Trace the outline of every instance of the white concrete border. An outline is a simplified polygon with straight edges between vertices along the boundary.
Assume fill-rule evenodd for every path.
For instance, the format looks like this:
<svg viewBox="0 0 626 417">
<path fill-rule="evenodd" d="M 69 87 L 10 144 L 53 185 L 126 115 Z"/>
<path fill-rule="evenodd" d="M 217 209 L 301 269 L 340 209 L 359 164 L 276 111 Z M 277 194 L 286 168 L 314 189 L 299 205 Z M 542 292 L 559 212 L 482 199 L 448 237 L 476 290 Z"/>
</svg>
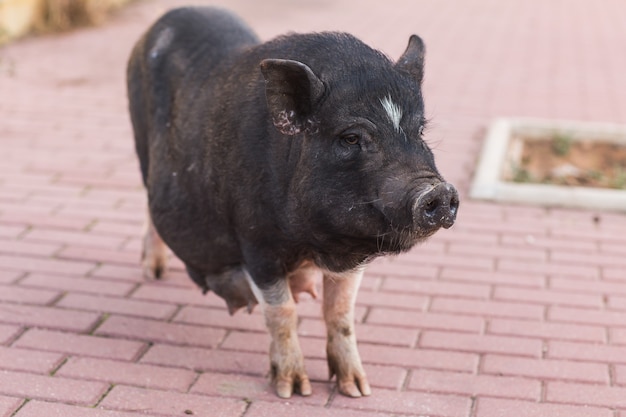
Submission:
<svg viewBox="0 0 626 417">
<path fill-rule="evenodd" d="M 626 190 L 619 190 L 508 182 L 501 179 L 505 165 L 510 142 L 514 135 L 542 136 L 560 134 L 566 134 L 574 140 L 587 139 L 626 144 L 626 126 L 606 123 L 587 123 L 568 121 L 557 121 L 537 119 L 496 119 L 490 126 L 483 146 L 478 165 L 470 191 L 471 198 L 520 203 L 528 203 L 537 205 L 626 211 Z"/>
</svg>

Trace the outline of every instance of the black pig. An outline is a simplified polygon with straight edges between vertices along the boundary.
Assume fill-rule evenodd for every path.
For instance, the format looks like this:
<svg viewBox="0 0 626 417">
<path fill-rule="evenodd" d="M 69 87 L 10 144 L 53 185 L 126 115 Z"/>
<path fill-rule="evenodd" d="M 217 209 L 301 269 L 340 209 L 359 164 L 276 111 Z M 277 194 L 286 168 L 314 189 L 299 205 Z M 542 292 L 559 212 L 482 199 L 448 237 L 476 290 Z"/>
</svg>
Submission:
<svg viewBox="0 0 626 417">
<path fill-rule="evenodd" d="M 159 278 L 165 269 L 166 244 L 184 263 L 190 276 L 205 292 L 211 290 L 226 300 L 230 312 L 261 303 L 271 339 L 270 352 L 271 373 L 278 396 L 290 397 L 295 389 L 303 395 L 312 394 L 298 340 L 295 304 L 299 292 L 306 291 L 315 296 L 315 279 L 323 279 L 323 313 L 327 328 L 327 354 L 330 373 L 337 376 L 339 392 L 349 396 L 369 395 L 371 391 L 357 349 L 354 328 L 354 303 L 365 265 L 376 256 L 404 252 L 442 227 L 449 228 L 454 223 L 459 203 L 457 190 L 437 173 L 432 152 L 421 138 L 425 122 L 421 85 L 423 72 L 424 44 L 416 34 L 410 37 L 407 49 L 396 63 L 347 33 L 290 34 L 262 44 L 250 29 L 231 13 L 211 8 L 180 8 L 163 15 L 136 44 L 128 65 L 128 95 L 138 158 L 149 201 L 149 221 L 144 241 L 143 264 L 145 276 Z"/>
</svg>

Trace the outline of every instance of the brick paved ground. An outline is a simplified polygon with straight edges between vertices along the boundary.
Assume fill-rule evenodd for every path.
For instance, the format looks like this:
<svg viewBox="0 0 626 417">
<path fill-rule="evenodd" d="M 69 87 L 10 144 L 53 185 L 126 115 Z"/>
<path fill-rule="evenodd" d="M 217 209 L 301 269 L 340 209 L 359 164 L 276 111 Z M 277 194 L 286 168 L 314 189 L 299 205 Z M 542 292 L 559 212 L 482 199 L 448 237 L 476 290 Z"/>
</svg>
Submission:
<svg viewBox="0 0 626 417">
<path fill-rule="evenodd" d="M 103 27 L 19 42 L 0 51 L 0 416 L 35 417 L 185 416 L 373 416 L 408 415 L 459 417 L 626 417 L 626 214 L 492 204 L 463 199 L 458 223 L 408 255 L 371 265 L 359 297 L 357 314 L 360 349 L 375 392 L 370 398 L 354 400 L 339 396 L 326 379 L 323 328 L 318 304 L 309 300 L 300 304 L 302 342 L 315 392 L 313 396 L 282 401 L 269 392 L 264 375 L 268 367 L 267 341 L 260 314 L 230 316 L 214 295 L 201 296 L 177 264 L 165 282 L 143 282 L 138 266 L 140 233 L 145 207 L 126 109 L 123 68 L 132 44 L 153 19 L 180 0 L 144 0 L 129 7 Z M 291 30 L 343 29 L 397 58 L 412 31 L 421 34 L 428 44 L 425 93 L 432 124 L 427 136 L 436 153 L 440 170 L 466 194 L 485 125 L 495 116 L 531 116 L 626 123 L 626 4 L 620 0 L 465 0 L 347 1 L 226 0 L 266 38 Z"/>
</svg>

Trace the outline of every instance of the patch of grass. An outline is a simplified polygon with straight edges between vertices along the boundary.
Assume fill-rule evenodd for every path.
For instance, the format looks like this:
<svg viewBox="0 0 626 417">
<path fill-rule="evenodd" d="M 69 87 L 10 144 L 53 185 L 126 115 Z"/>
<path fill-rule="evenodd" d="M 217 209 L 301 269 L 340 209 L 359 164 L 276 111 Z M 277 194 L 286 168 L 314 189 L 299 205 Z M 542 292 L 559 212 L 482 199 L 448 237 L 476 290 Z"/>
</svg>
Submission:
<svg viewBox="0 0 626 417">
<path fill-rule="evenodd" d="M 556 155 L 563 156 L 567 155 L 570 151 L 572 144 L 573 139 L 572 139 L 571 135 L 562 133 L 556 133 L 553 137 L 551 142 L 553 151 Z"/>
<path fill-rule="evenodd" d="M 612 188 L 619 189 L 626 189 L 626 169 L 620 166 L 616 166 L 614 171 L 615 175 L 610 184 L 611 189 Z"/>
<path fill-rule="evenodd" d="M 515 164 L 512 168 L 512 178 L 513 182 L 521 183 L 525 183 L 534 182 L 534 180 L 531 174 L 526 168 L 516 165 Z"/>
</svg>

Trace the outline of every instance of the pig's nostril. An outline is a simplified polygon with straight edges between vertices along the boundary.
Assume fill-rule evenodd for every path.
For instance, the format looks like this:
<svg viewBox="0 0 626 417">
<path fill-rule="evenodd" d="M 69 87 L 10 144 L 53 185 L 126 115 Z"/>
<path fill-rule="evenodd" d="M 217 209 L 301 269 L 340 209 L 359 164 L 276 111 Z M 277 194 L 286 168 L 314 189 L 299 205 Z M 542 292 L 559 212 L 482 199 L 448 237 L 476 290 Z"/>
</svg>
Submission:
<svg viewBox="0 0 626 417">
<path fill-rule="evenodd" d="M 458 197 L 453 197 L 450 202 L 450 211 L 455 217 L 458 210 L 459 205 L 459 201 Z"/>
<path fill-rule="evenodd" d="M 424 213 L 428 216 L 433 216 L 437 213 L 436 212 L 439 207 L 440 203 L 439 199 L 436 198 L 428 202 L 424 205 Z"/>
</svg>

